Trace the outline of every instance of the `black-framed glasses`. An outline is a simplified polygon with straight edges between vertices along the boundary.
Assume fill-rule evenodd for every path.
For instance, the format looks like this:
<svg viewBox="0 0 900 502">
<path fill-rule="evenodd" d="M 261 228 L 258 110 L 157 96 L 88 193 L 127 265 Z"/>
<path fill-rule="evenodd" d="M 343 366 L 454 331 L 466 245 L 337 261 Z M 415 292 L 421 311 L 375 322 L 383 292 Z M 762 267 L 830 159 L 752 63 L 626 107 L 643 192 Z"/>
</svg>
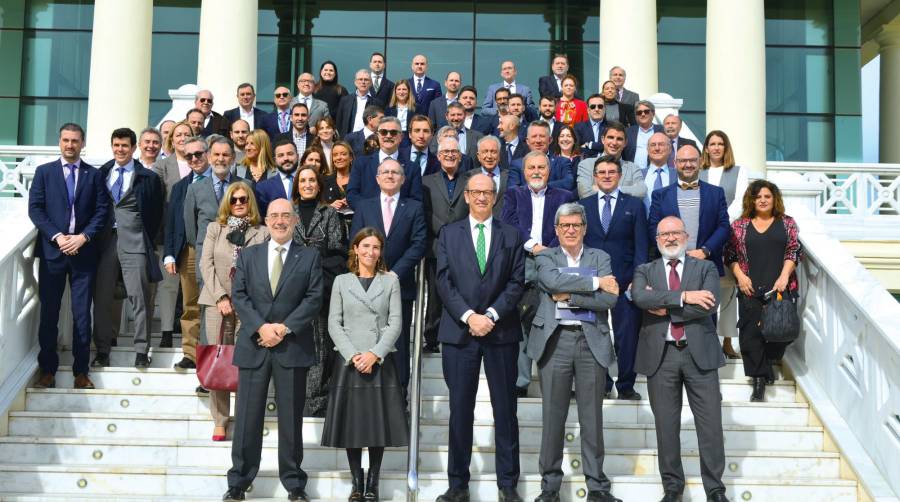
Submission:
<svg viewBox="0 0 900 502">
<path fill-rule="evenodd" d="M 585 225 L 582 223 L 560 223 L 555 226 L 560 229 L 565 231 L 572 230 L 581 230 Z"/>
<path fill-rule="evenodd" d="M 587 106 L 590 109 L 603 109 L 604 107 L 604 105 L 600 104 L 592 104 Z"/>
<path fill-rule="evenodd" d="M 230 198 L 230 203 L 233 205 L 239 204 L 242 205 L 247 204 L 249 200 L 249 196 L 234 196 Z"/>
<path fill-rule="evenodd" d="M 667 240 L 671 238 L 678 238 L 686 234 L 686 232 L 682 230 L 677 231 L 673 231 L 663 232 L 657 233 L 657 238 L 663 239 Z"/>
<path fill-rule="evenodd" d="M 189 153 L 185 152 L 184 156 L 187 161 L 190 161 L 196 159 L 200 159 L 204 156 L 206 152 L 202 151 L 196 151 L 198 152 Z"/>
<path fill-rule="evenodd" d="M 397 136 L 401 134 L 401 130 L 387 129 L 379 129 L 377 132 L 382 136 L 389 136 L 393 137 Z"/>
</svg>

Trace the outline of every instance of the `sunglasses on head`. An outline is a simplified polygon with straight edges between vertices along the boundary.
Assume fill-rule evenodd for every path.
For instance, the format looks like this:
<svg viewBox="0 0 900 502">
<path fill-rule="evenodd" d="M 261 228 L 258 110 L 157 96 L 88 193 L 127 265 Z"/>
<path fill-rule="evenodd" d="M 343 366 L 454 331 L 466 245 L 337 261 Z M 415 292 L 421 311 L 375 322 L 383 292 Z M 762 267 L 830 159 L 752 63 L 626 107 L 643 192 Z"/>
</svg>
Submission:
<svg viewBox="0 0 900 502">
<path fill-rule="evenodd" d="M 230 198 L 230 203 L 233 205 L 238 204 L 243 205 L 247 203 L 249 199 L 248 196 L 234 196 Z"/>
<path fill-rule="evenodd" d="M 198 159 L 202 158 L 205 153 L 206 152 L 200 151 L 196 151 L 198 152 L 189 153 L 185 153 L 184 155 L 185 159 L 189 161 L 191 160 Z"/>
</svg>

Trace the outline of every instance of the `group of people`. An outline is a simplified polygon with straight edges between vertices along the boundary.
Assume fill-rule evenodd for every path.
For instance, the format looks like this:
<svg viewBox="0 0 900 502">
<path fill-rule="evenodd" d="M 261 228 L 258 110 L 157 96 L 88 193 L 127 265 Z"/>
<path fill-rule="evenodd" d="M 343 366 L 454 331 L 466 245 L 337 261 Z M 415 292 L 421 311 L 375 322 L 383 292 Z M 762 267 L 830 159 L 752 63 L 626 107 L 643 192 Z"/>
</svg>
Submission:
<svg viewBox="0 0 900 502">
<path fill-rule="evenodd" d="M 448 487 L 439 502 L 467 502 L 474 410 L 482 358 L 494 412 L 498 500 L 520 501 L 517 398 L 527 397 L 536 363 L 543 405 L 540 502 L 557 502 L 562 481 L 563 438 L 570 398 L 577 400 L 588 501 L 616 501 L 603 467 L 602 403 L 604 399 L 641 400 L 634 388 L 637 373 L 644 374 L 655 419 L 665 502 L 680 501 L 685 482 L 679 444 L 682 385 L 687 388 L 700 443 L 702 480 L 710 501 L 726 500 L 718 370 L 728 357 L 742 357 L 753 401 L 761 401 L 786 344 L 766 343 L 757 323 L 770 293 L 797 294 L 795 268 L 801 257 L 796 223 L 786 213 L 779 188 L 766 180 L 749 181 L 723 131 L 711 131 L 701 146 L 680 135 L 681 119 L 672 114 L 656 125 L 654 105 L 624 88 L 625 70 L 615 66 L 599 92 L 580 100 L 564 54 L 552 58 L 551 74 L 540 79 L 537 96 L 517 80 L 514 62 L 505 61 L 477 113 L 477 90 L 451 71 L 442 85 L 427 76 L 427 57 L 416 55 L 410 78 L 392 82 L 385 76 L 385 56 L 374 52 L 368 68 L 356 71 L 352 94 L 338 83 L 336 65 L 323 63 L 318 81 L 308 72 L 298 76 L 295 96 L 286 85 L 275 88 L 273 112 L 256 109 L 254 86 L 242 83 L 237 90 L 238 107 L 218 115 L 211 92 L 202 89 L 185 118 L 139 132 L 124 127 L 111 132 L 112 159 L 97 170 L 80 158 L 86 132 L 73 122 L 60 127 L 60 159 L 38 167 L 30 190 L 29 215 L 39 231 L 41 321 L 38 387 L 55 386 L 59 308 L 67 279 L 72 289 L 75 388 L 93 389 L 88 370 L 108 366 L 123 312 L 134 321 L 135 368 L 150 367 L 150 317 L 157 304 L 162 327 L 161 347 L 172 347 L 177 309 L 184 355 L 176 370 L 195 369 L 202 328 L 207 343 L 232 344 L 239 377 L 226 500 L 242 500 L 259 467 L 267 389 L 274 380 L 279 433 L 279 475 L 292 500 L 308 500 L 302 461 L 302 416 L 326 417 L 321 444 L 346 449 L 352 477 L 350 501 L 377 500 L 383 448 L 407 445 L 407 407 L 416 265 L 425 267 L 424 351 L 441 354 L 450 401 Z M 230 415 L 228 391 L 209 391 L 214 441 L 226 440 Z M 362 448 L 368 448 L 369 471 L 362 470 Z M 730 345 L 737 327 L 741 355 Z"/>
</svg>

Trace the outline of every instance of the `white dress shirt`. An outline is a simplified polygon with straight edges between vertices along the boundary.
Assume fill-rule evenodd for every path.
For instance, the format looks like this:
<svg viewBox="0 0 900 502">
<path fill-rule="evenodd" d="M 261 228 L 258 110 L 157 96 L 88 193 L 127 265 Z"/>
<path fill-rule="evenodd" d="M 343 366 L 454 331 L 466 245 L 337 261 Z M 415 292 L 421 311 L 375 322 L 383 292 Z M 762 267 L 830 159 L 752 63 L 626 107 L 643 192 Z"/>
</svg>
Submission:
<svg viewBox="0 0 900 502">
<path fill-rule="evenodd" d="M 469 215 L 468 219 L 470 226 L 470 230 L 472 237 L 472 241 L 474 245 L 474 249 L 477 257 L 477 246 L 479 231 L 475 226 L 479 223 L 483 223 L 484 225 L 485 246 L 486 260 L 490 258 L 490 246 L 492 234 L 492 215 L 482 222 L 480 222 L 470 215 Z M 460 319 L 463 323 L 467 323 L 468 318 L 476 312 L 470 309 L 463 313 Z M 499 320 L 499 316 L 492 306 L 486 310 L 491 312 L 497 322 Z"/>
<path fill-rule="evenodd" d="M 382 150 L 379 150 L 378 153 L 379 165 L 387 158 L 389 157 L 394 160 L 398 160 L 399 155 L 398 154 L 398 150 L 391 154 L 388 154 Z M 401 166 L 401 171 L 402 169 L 402 164 Z"/>
<path fill-rule="evenodd" d="M 535 193 L 529 186 L 528 190 L 531 197 L 532 211 L 532 218 L 530 232 L 530 238 L 524 243 L 524 249 L 530 253 L 536 244 L 542 244 L 542 232 L 545 198 L 547 186 Z"/>
<path fill-rule="evenodd" d="M 608 195 L 612 196 L 609 201 L 610 206 L 611 216 L 615 213 L 616 204 L 619 197 L 620 190 L 617 188 L 608 194 Z M 602 198 L 607 194 L 602 191 L 597 191 L 598 201 L 598 214 L 602 219 L 603 209 L 606 203 L 606 201 Z"/>
<path fill-rule="evenodd" d="M 352 133 L 353 132 L 363 129 L 366 125 L 363 120 L 363 113 L 368 101 L 368 94 L 361 96 L 357 92 L 355 96 L 357 101 L 356 106 L 356 112 L 352 129 Z"/>
<path fill-rule="evenodd" d="M 275 250 L 276 247 L 280 246 L 284 248 L 281 256 L 282 262 L 286 261 L 291 246 L 291 242 L 290 238 L 285 244 L 279 244 L 273 239 L 269 239 L 268 244 L 267 265 L 268 277 L 271 277 L 272 271 L 272 267 L 274 259 L 277 254 Z"/>
<path fill-rule="evenodd" d="M 664 269 L 664 276 L 665 284 L 668 285 L 669 283 L 669 276 L 671 268 L 669 264 L 669 259 L 663 257 Z M 685 257 L 686 256 L 682 255 L 678 258 L 679 261 L 675 268 L 680 280 L 683 276 L 683 272 Z M 666 334 L 666 341 L 676 341 L 672 335 L 671 330 L 671 321 Z M 683 307 L 683 301 L 682 304 Z"/>
<path fill-rule="evenodd" d="M 238 107 L 241 119 L 247 122 L 249 126 L 249 131 L 255 129 L 254 116 L 254 111 L 252 105 L 249 111 L 244 110 L 242 107 Z"/>
<path fill-rule="evenodd" d="M 743 196 L 749 184 L 748 174 L 746 169 L 740 168 L 737 178 L 736 183 L 735 195 L 734 199 L 728 208 L 729 220 L 732 222 L 741 216 L 743 209 Z M 707 171 L 708 177 L 707 182 L 716 186 L 720 186 L 722 176 L 724 171 L 724 167 L 709 167 Z M 738 166 L 733 167 L 738 169 Z"/>
<path fill-rule="evenodd" d="M 568 253 L 564 247 L 559 246 L 566 258 L 568 267 L 579 267 L 581 258 L 583 257 L 584 247 L 583 244 L 576 258 Z M 578 320 L 571 319 L 561 320 L 557 323 L 560 325 L 577 326 L 581 326 L 582 322 Z M 595 289 L 599 286 L 599 278 L 595 277 L 593 279 Z"/>
<path fill-rule="evenodd" d="M 473 120 L 474 118 L 474 113 L 467 115 L 466 116 L 464 120 L 464 127 L 467 129 L 471 129 Z"/>
<path fill-rule="evenodd" d="M 652 164 L 647 165 L 646 175 L 644 181 L 647 191 L 644 201 L 645 206 L 648 211 L 652 200 L 652 194 L 656 182 L 657 176 L 656 169 L 662 169 L 660 175 L 662 188 L 667 187 L 671 182 L 675 173 L 671 171 L 668 165 L 657 166 Z"/>
<path fill-rule="evenodd" d="M 107 188 L 111 190 L 119 176 L 118 168 L 124 167 L 122 191 L 123 195 L 129 191 L 132 182 L 134 170 L 134 162 L 131 158 L 128 163 L 122 166 L 114 164 L 108 175 L 107 184 Z"/>
<path fill-rule="evenodd" d="M 503 86 L 509 90 L 511 95 L 516 93 L 516 82 L 514 81 L 510 83 L 508 83 L 504 81 Z"/>
<path fill-rule="evenodd" d="M 398 106 L 396 110 L 396 118 L 400 121 L 401 125 L 401 131 L 405 131 L 407 128 L 407 121 L 409 113 L 409 108 L 406 106 Z"/>
<path fill-rule="evenodd" d="M 635 149 L 636 147 L 634 162 L 642 169 L 646 168 L 648 164 L 648 153 L 647 144 L 650 138 L 654 133 L 653 127 L 652 125 L 646 130 L 639 126 L 637 135 Z"/>
</svg>

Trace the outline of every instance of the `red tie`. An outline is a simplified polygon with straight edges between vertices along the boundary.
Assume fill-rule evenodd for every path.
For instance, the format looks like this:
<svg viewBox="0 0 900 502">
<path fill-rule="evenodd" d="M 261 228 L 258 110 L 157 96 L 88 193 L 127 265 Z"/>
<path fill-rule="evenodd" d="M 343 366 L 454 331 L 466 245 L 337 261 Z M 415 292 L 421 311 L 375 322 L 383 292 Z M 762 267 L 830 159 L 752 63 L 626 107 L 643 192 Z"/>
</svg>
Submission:
<svg viewBox="0 0 900 502">
<path fill-rule="evenodd" d="M 668 280 L 670 292 L 671 291 L 681 290 L 681 282 L 678 274 L 676 268 L 679 262 L 678 258 L 669 261 L 670 271 Z M 671 322 L 671 332 L 672 336 L 676 342 L 681 340 L 685 335 L 683 323 Z"/>
</svg>

